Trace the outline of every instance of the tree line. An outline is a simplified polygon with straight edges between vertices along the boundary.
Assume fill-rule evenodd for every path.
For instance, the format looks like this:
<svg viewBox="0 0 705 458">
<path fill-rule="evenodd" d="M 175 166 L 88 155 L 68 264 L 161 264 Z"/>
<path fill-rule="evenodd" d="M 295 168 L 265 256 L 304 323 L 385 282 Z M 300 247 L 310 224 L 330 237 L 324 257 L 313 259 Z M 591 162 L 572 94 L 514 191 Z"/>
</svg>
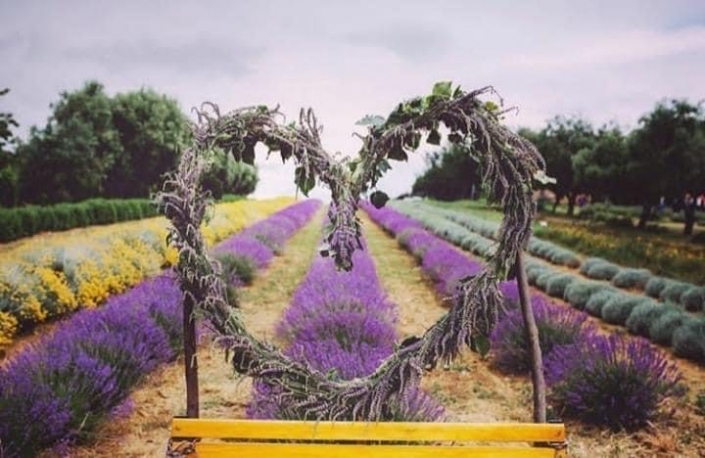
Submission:
<svg viewBox="0 0 705 458">
<path fill-rule="evenodd" d="M 698 196 L 705 192 L 705 114 L 701 103 L 693 104 L 683 99 L 658 103 L 654 109 L 640 118 L 637 127 L 627 133 L 615 124 L 607 124 L 597 128 L 585 119 L 575 117 L 555 116 L 540 131 L 522 127 L 518 132 L 536 146 L 546 161 L 548 175 L 556 179 L 556 183 L 547 187 L 556 195 L 554 206 L 565 198 L 568 205 L 568 213 L 572 215 L 579 195 L 586 196 L 592 202 L 608 202 L 624 205 L 639 205 L 643 208 L 640 225 L 644 225 L 658 203 L 670 205 L 682 205 L 684 195 Z M 477 182 L 477 164 L 466 154 L 456 148 L 448 148 L 432 157 L 425 173 L 418 177 L 413 187 L 413 193 L 448 200 L 470 197 L 467 188 Z M 460 156 L 466 157 L 464 166 Z"/>
<path fill-rule="evenodd" d="M 11 113 L 0 112 L 0 206 L 11 207 L 27 204 L 45 205 L 62 202 L 74 202 L 92 198 L 124 198 L 147 197 L 160 189 L 165 173 L 174 169 L 178 162 L 180 153 L 192 140 L 189 120 L 179 107 L 176 101 L 151 89 L 143 89 L 108 96 L 103 85 L 96 81 L 88 81 L 78 90 L 61 93 L 58 100 L 50 105 L 51 113 L 44 127 L 32 126 L 25 141 L 12 133 L 19 124 Z M 255 167 L 238 163 L 221 151 L 213 151 L 211 169 L 203 176 L 203 184 L 217 199 L 225 193 L 245 195 L 254 191 L 258 179 Z M 6 89 L 0 92 L 0 96 L 8 94 Z"/>
</svg>

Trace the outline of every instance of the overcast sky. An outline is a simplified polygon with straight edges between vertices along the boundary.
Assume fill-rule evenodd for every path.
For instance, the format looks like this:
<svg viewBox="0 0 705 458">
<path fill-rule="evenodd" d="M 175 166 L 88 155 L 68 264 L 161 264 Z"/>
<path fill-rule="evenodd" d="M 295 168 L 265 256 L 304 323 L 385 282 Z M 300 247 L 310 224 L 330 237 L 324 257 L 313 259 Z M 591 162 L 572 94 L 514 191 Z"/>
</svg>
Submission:
<svg viewBox="0 0 705 458">
<path fill-rule="evenodd" d="M 8 86 L 12 92 L 0 99 L 0 111 L 11 111 L 20 124 L 19 134 L 25 138 L 30 125 L 43 126 L 60 92 L 78 89 L 88 78 L 103 82 L 109 94 L 150 87 L 177 99 L 184 112 L 208 99 L 226 110 L 253 104 L 279 105 L 291 120 L 301 107 L 313 107 L 324 127 L 323 141 L 328 150 L 355 153 L 360 142 L 352 136 L 355 121 L 367 114 L 387 114 L 399 101 L 429 92 L 435 81 L 452 80 L 467 90 L 493 84 L 508 105 L 520 110 L 506 120 L 512 126 L 540 127 L 556 114 L 583 116 L 597 126 L 613 120 L 629 130 L 660 100 L 683 97 L 695 102 L 705 98 L 705 1 L 600 1 L 407 1 L 225 1 L 70 1 L 0 0 L 0 88 Z M 259 197 L 294 193 L 292 169 L 261 155 Z M 416 154 L 408 164 L 398 164 L 379 186 L 393 196 L 409 190 L 415 176 L 424 169 L 423 154 Z"/>
</svg>

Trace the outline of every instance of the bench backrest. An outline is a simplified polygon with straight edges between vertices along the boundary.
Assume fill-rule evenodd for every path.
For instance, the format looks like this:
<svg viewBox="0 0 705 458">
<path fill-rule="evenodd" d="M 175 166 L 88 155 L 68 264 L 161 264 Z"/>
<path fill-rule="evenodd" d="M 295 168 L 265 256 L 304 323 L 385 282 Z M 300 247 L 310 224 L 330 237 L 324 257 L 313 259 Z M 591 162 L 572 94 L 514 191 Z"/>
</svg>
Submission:
<svg viewBox="0 0 705 458">
<path fill-rule="evenodd" d="M 264 458 L 269 457 L 339 457 L 343 458 L 392 457 L 396 456 L 445 458 L 456 457 L 567 457 L 564 424 L 498 423 L 483 424 L 473 423 L 367 422 L 317 422 L 262 420 L 227 420 L 174 418 L 172 424 L 172 446 L 175 450 L 180 442 L 182 455 L 203 457 L 228 456 Z"/>
</svg>

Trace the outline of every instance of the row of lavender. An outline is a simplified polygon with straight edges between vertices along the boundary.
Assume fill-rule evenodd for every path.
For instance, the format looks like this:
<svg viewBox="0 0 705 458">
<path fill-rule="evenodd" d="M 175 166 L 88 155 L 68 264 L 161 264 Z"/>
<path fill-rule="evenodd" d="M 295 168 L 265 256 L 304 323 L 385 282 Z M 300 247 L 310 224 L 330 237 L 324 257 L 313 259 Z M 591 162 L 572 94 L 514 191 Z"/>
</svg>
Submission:
<svg viewBox="0 0 705 458">
<path fill-rule="evenodd" d="M 540 335 L 540 343 L 544 359 L 544 369 L 549 390 L 549 400 L 554 410 L 554 415 L 579 419 L 587 423 L 606 426 L 615 429 L 632 429 L 644 426 L 657 414 L 659 404 L 665 397 L 683 395 L 681 377 L 675 365 L 669 364 L 660 352 L 643 339 L 625 339 L 620 336 L 605 337 L 598 334 L 595 327 L 586 323 L 586 314 L 548 302 L 545 298 L 537 296 L 531 299 Z M 433 280 L 439 293 L 445 295 L 452 294 L 459 278 L 476 273 L 482 265 L 470 259 L 448 243 L 423 229 L 421 223 L 388 207 L 377 209 L 365 203 L 363 207 L 375 222 L 397 238 L 400 244 L 421 261 L 423 271 Z M 501 283 L 500 290 L 504 293 L 507 310 L 503 311 L 490 339 L 491 347 L 491 365 L 502 372 L 516 374 L 529 374 L 531 366 L 529 348 L 520 310 L 516 306 L 518 293 L 515 281 Z"/>
<path fill-rule="evenodd" d="M 125 293 L 111 297 L 104 307 L 96 310 L 82 310 L 58 326 L 56 331 L 20 353 L 0 369 L 0 457 L 33 456 L 45 447 L 54 447 L 59 452 L 72 443 L 87 439 L 98 423 L 109 416 L 129 413 L 129 391 L 160 364 L 175 360 L 183 347 L 183 334 L 181 326 L 181 294 L 172 270 L 150 279 Z M 261 268 L 266 267 L 277 249 L 298 229 L 311 218 L 320 205 L 318 201 L 305 201 L 289 207 L 254 225 L 217 246 L 215 250 L 221 254 L 231 252 Z"/>
<path fill-rule="evenodd" d="M 565 300 L 578 310 L 584 311 L 609 323 L 625 326 L 629 332 L 648 338 L 655 343 L 672 347 L 676 355 L 705 365 L 705 317 L 702 312 L 692 313 L 702 309 L 705 298 L 705 287 L 685 287 L 677 282 L 663 282 L 661 277 L 647 278 L 640 269 L 622 269 L 601 259 L 591 258 L 583 262 L 580 272 L 597 279 L 612 279 L 612 284 L 584 279 L 580 274 L 563 271 L 527 255 L 526 266 L 529 283 L 550 295 Z M 429 207 L 395 203 L 394 207 L 423 224 L 429 230 L 454 244 L 485 258 L 493 253 L 496 242 L 454 221 L 445 218 L 435 210 L 428 212 Z M 662 302 L 650 297 L 621 290 L 620 287 L 635 287 L 647 285 L 646 294 L 661 298 Z"/>
<path fill-rule="evenodd" d="M 392 354 L 395 348 L 397 315 L 396 306 L 387 299 L 378 278 L 373 261 L 366 247 L 353 253 L 353 269 L 348 272 L 338 271 L 330 258 L 316 257 L 305 278 L 299 286 L 276 329 L 276 336 L 287 344 L 285 355 L 331 377 L 347 380 L 372 374 L 383 360 Z M 410 389 L 394 402 L 389 403 L 383 419 L 389 421 L 431 421 L 439 419 L 443 412 L 442 407 L 420 389 Z M 281 419 L 317 419 L 288 406 L 280 406 L 275 393 L 263 380 L 255 384 L 252 401 L 247 414 L 252 418 Z M 348 418 L 345 420 L 362 420 L 365 418 Z"/>
</svg>

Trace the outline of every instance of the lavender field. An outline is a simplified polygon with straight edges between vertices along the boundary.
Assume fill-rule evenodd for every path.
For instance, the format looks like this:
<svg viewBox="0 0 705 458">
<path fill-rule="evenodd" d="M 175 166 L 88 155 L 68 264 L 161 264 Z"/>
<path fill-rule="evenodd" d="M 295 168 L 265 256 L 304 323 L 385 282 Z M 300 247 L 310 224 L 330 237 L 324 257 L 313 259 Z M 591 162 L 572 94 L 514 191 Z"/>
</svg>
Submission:
<svg viewBox="0 0 705 458">
<path fill-rule="evenodd" d="M 413 340 L 448 309 L 459 280 L 479 273 L 485 261 L 425 229 L 424 224 L 387 206 L 382 209 L 363 203 L 364 249 L 355 252 L 351 272 L 337 271 L 332 259 L 317 256 L 323 225 L 320 202 L 309 200 L 288 207 L 212 247 L 248 326 L 283 349 L 285 355 L 335 379 L 350 380 L 371 374 L 395 349 Z M 71 456 L 108 456 L 118 440 L 127 456 L 150 456 L 166 444 L 169 417 L 183 413 L 180 310 L 180 292 L 172 274 L 167 271 L 122 294 L 113 296 L 100 308 L 79 312 L 2 365 L 0 383 L 0 435 L 4 456 L 34 456 L 47 453 Z M 615 447 L 635 453 L 661 450 L 648 437 L 672 438 L 671 450 L 690 457 L 693 446 L 702 444 L 701 423 L 690 396 L 703 371 L 670 355 L 642 338 L 616 333 L 607 335 L 588 314 L 537 291 L 532 289 L 532 303 L 541 337 L 552 418 L 567 422 L 574 456 L 587 456 L 594 450 L 607 453 Z M 484 356 L 468 349 L 456 360 L 427 373 L 420 387 L 411 386 L 384 410 L 388 421 L 529 421 L 531 413 L 528 407 L 530 356 L 519 309 L 516 281 L 501 282 L 505 306 L 490 339 L 490 352 Z M 206 416 L 284 419 L 305 419 L 307 414 L 277 403 L 276 389 L 265 380 L 235 380 L 214 347 L 208 350 L 211 332 L 203 323 L 200 354 Z M 610 437 L 608 442 L 596 439 L 595 430 Z"/>
</svg>

